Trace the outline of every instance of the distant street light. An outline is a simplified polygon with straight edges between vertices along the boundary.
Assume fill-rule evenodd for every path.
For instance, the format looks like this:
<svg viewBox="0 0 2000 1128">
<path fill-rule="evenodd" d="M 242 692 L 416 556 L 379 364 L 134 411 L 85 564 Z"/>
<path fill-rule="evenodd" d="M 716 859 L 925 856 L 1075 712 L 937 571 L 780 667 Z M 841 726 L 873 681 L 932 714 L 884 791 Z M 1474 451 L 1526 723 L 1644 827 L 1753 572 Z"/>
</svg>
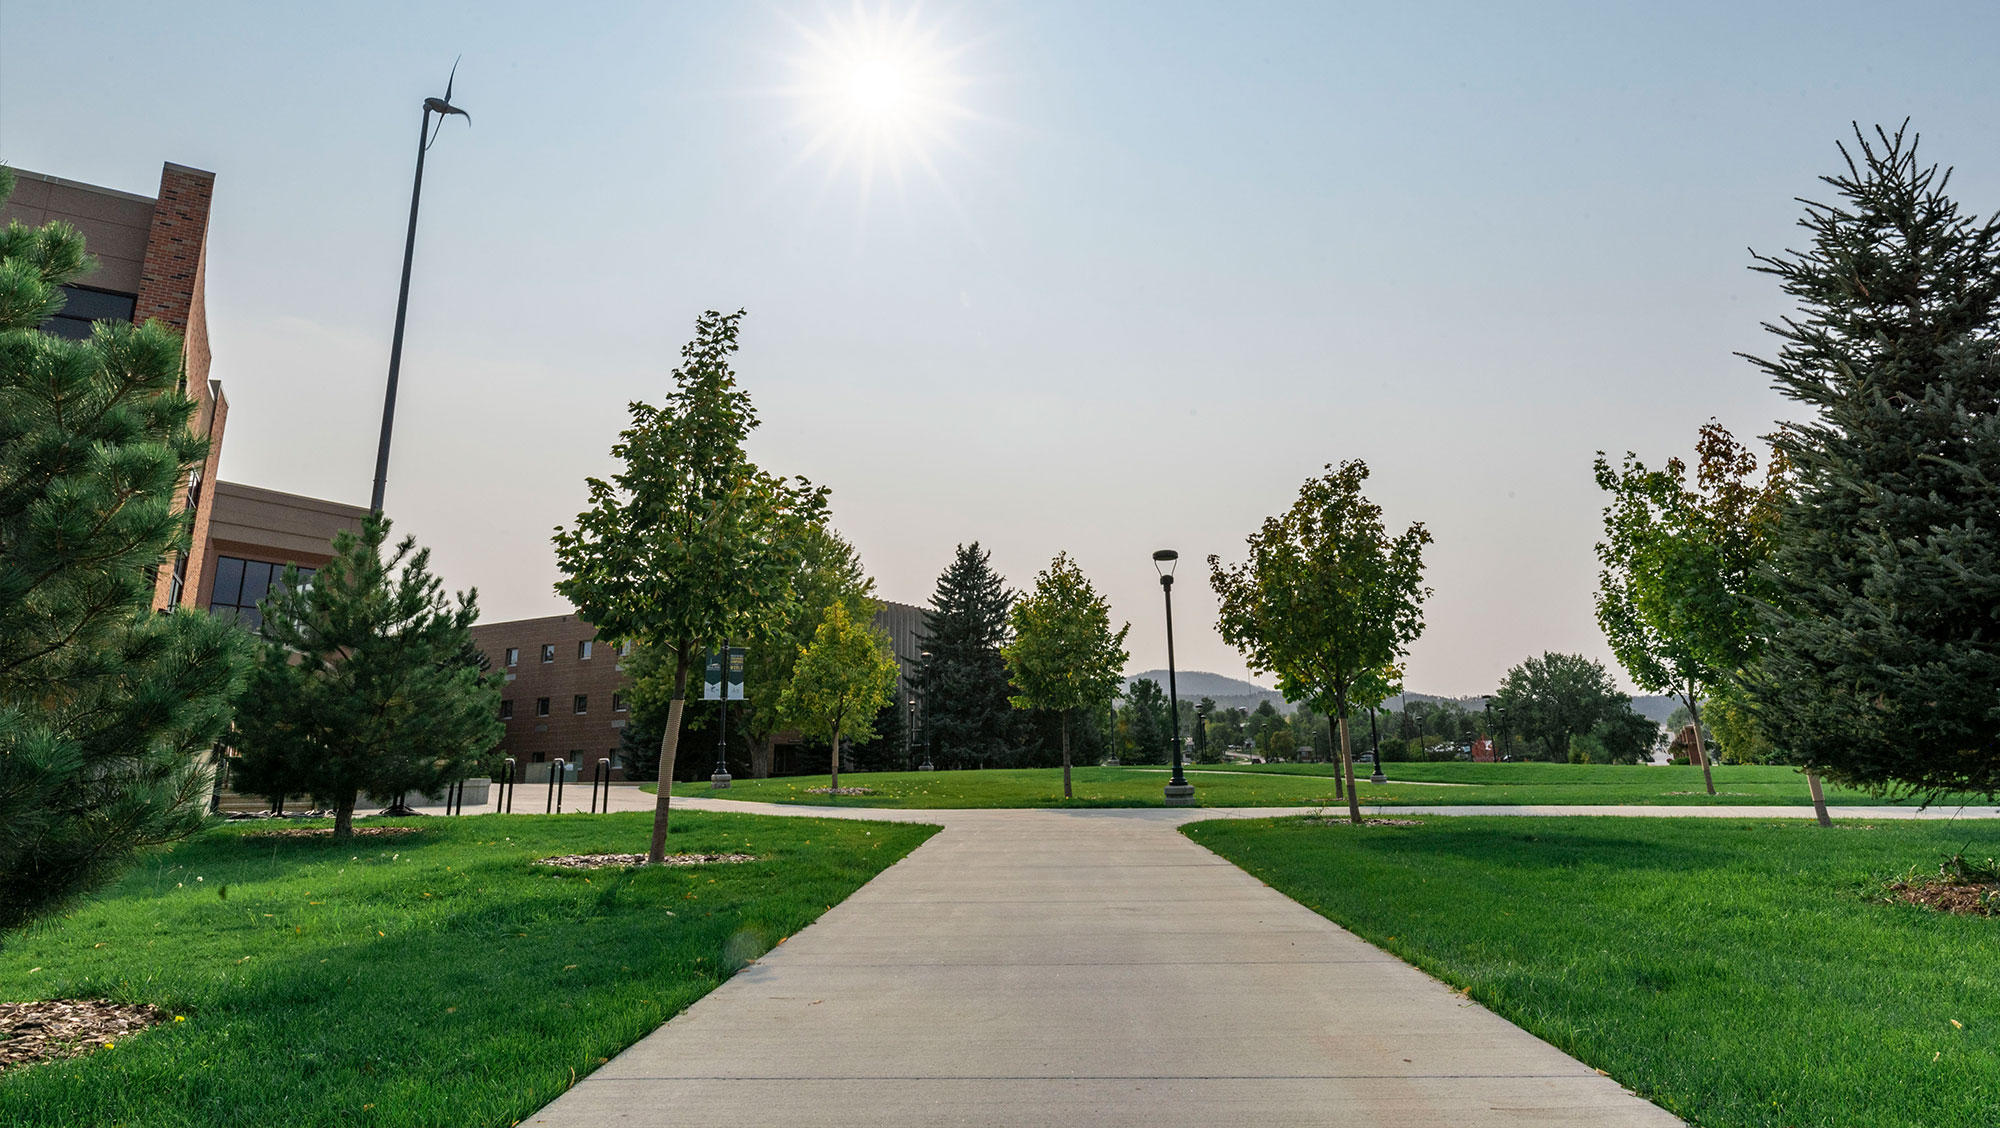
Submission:
<svg viewBox="0 0 2000 1128">
<path fill-rule="evenodd" d="M 1204 705 L 1198 705 L 1195 714 L 1196 730 L 1195 734 L 1196 748 L 1196 757 L 1198 762 L 1205 761 L 1206 753 L 1206 722 L 1208 714 L 1208 708 Z"/>
<path fill-rule="evenodd" d="M 934 771 L 935 767 L 928 738 L 927 690 L 928 674 L 928 663 L 932 656 L 930 651 L 922 650 L 919 657 L 923 663 L 922 676 L 918 683 L 918 697 L 913 699 L 913 720 L 916 715 L 915 708 L 917 700 L 921 699 L 923 703 L 923 720 L 925 727 L 923 744 L 925 756 L 919 770 L 924 771 Z"/>
<path fill-rule="evenodd" d="M 417 227 L 425 154 L 435 139 L 430 123 L 432 113 L 438 114 L 440 132 L 444 118 L 454 115 L 470 117 L 466 111 L 449 103 L 455 75 L 455 61 L 444 97 L 428 97 L 424 99 L 413 191 L 392 343 L 371 505 L 371 510 L 378 515 L 383 511 L 383 505 L 409 293 L 415 238 Z"/>
<path fill-rule="evenodd" d="M 1160 576 L 1165 601 L 1170 713 L 1172 740 L 1172 777 L 1164 790 L 1165 806 L 1194 806 L 1194 787 L 1185 780 L 1182 751 L 1178 727 L 1178 704 L 1173 643 L 1171 608 L 1171 590 L 1178 553 L 1171 549 L 1161 549 L 1152 553 L 1156 569 Z"/>
</svg>

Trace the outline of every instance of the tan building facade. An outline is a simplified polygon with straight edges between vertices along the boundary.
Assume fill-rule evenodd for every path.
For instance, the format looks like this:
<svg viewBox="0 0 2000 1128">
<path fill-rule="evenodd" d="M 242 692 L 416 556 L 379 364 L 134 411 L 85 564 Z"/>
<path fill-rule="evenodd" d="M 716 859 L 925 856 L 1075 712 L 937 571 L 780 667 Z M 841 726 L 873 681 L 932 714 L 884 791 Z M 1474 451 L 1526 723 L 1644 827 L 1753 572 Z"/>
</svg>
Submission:
<svg viewBox="0 0 2000 1128">
<path fill-rule="evenodd" d="M 42 328 L 47 332 L 75 339 L 87 337 L 96 320 L 158 321 L 182 335 L 184 392 L 198 404 L 191 427 L 210 442 L 206 464 L 191 471 L 180 504 L 194 513 L 190 548 L 159 568 L 153 605 L 205 608 L 255 626 L 257 601 L 267 592 L 271 578 L 290 562 L 312 571 L 330 560 L 332 535 L 342 528 L 358 530 L 366 508 L 218 481 L 218 473 L 229 408 L 220 381 L 210 379 L 211 353 L 205 310 L 206 241 L 215 174 L 168 162 L 163 168 L 157 196 L 150 197 L 17 169 L 15 193 L 0 211 L 0 225 L 13 220 L 35 226 L 58 220 L 79 229 L 98 268 L 66 289 L 66 308 Z"/>
</svg>

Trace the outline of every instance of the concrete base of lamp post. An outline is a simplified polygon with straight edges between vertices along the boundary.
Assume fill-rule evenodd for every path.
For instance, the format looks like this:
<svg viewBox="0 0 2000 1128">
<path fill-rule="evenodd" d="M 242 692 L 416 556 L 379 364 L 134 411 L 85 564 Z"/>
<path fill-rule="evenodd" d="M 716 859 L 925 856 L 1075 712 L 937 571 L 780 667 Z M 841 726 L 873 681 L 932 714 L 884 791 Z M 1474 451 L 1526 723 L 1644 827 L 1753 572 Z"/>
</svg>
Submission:
<svg viewBox="0 0 2000 1128">
<path fill-rule="evenodd" d="M 919 766 L 919 771 L 932 771 L 936 770 L 932 763 L 927 762 Z"/>
<path fill-rule="evenodd" d="M 1375 770 L 1369 781 L 1372 784 L 1384 784 L 1388 781 L 1378 765 Z"/>
<path fill-rule="evenodd" d="M 1184 783 L 1176 785 L 1170 783 L 1164 787 L 1164 802 L 1167 807 L 1190 807 L 1195 805 L 1195 789 L 1193 785 Z"/>
<path fill-rule="evenodd" d="M 712 789 L 727 789 L 731 787 L 732 783 L 732 777 L 725 772 L 719 772 L 712 775 L 711 780 Z"/>
</svg>

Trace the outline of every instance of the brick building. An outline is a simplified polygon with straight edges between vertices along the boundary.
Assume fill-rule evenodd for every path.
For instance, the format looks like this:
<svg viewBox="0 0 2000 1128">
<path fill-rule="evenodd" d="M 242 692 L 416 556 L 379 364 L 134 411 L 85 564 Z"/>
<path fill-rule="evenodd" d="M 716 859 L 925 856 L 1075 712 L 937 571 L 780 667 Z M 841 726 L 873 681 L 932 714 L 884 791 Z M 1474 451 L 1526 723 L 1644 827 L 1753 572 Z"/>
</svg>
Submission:
<svg viewBox="0 0 2000 1128">
<path fill-rule="evenodd" d="M 573 767 L 581 764 L 586 779 L 600 758 L 611 759 L 616 776 L 623 779 L 619 740 L 630 714 L 625 697 L 629 685 L 615 648 L 598 639 L 596 628 L 573 614 L 477 625 L 472 630 L 474 643 L 488 659 L 492 671 L 503 673 L 501 716 L 506 728 L 501 754 L 515 758 L 524 782 L 547 780 L 550 765 L 560 759 Z"/>
<path fill-rule="evenodd" d="M 625 779 L 619 739 L 631 716 L 625 697 L 630 685 L 615 649 L 598 637 L 595 628 L 575 614 L 477 624 L 472 630 L 474 643 L 504 677 L 501 712 L 506 731 L 501 744 L 501 754 L 515 758 L 524 781 L 539 782 L 548 778 L 548 765 L 560 759 L 589 777 L 599 758 L 612 760 L 614 778 Z M 874 623 L 888 634 L 901 671 L 902 698 L 908 700 L 913 668 L 921 651 L 921 609 L 908 604 L 886 603 Z M 780 775 L 793 770 L 819 770 L 820 764 L 801 765 L 781 747 L 776 758 Z M 698 672 L 689 693 L 700 695 Z M 780 745 L 796 742 L 780 735 Z"/>
<path fill-rule="evenodd" d="M 79 229 L 98 265 L 95 271 L 65 288 L 68 304 L 43 329 L 75 340 L 88 336 L 93 321 L 159 321 L 183 335 L 184 390 L 198 406 L 191 426 L 210 443 L 206 464 L 191 470 L 181 504 L 194 512 L 191 546 L 159 571 L 153 605 L 202 607 L 255 625 L 256 603 L 288 562 L 313 570 L 330 560 L 332 535 L 340 529 L 358 529 L 366 508 L 218 481 L 218 472 L 229 411 L 220 381 L 210 379 L 211 353 L 205 310 L 206 241 L 215 174 L 171 163 L 164 164 L 157 196 L 149 197 L 17 169 L 15 193 L 0 210 L 0 226 L 13 219 L 34 227 L 55 219 Z"/>
</svg>

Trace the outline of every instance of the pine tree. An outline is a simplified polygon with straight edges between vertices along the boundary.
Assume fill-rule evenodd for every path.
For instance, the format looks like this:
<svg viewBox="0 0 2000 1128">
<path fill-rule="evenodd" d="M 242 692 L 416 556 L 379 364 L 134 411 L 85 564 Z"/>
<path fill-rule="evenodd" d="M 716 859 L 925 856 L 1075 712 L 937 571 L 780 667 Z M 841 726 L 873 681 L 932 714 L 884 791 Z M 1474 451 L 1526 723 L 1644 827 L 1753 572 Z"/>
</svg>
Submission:
<svg viewBox="0 0 2000 1128">
<path fill-rule="evenodd" d="M 933 755 L 954 767 L 985 766 L 1004 762 L 1012 749 L 1015 723 L 1009 703 L 1010 682 L 1001 650 L 1008 637 L 1008 618 L 1015 597 L 991 566 L 990 555 L 975 542 L 958 546 L 953 563 L 943 572 L 924 618 L 924 646 L 931 656 L 922 663 L 924 726 Z"/>
<path fill-rule="evenodd" d="M 69 341 L 37 331 L 63 304 L 61 285 L 84 276 L 91 265 L 80 235 L 60 222 L 33 229 L 16 222 L 0 235 L 0 930 L 17 926 L 109 881 L 142 850 L 184 837 L 201 827 L 209 788 L 204 756 L 225 727 L 244 661 L 242 638 L 228 625 L 192 609 L 149 614 L 154 569 L 189 545 L 189 520 L 176 503 L 190 472 L 206 458 L 206 443 L 188 432 L 195 403 L 183 393 L 181 341 L 161 325 L 98 324 L 89 340 Z M 13 174 L 0 167 L 0 203 L 12 193 Z"/>
<path fill-rule="evenodd" d="M 1857 128 L 1855 151 L 1842 146 L 1846 172 L 1823 178 L 1841 200 L 1832 205 L 1807 202 L 1801 225 L 1813 234 L 1809 249 L 1756 259 L 1800 305 L 1798 315 L 1767 328 L 1782 342 L 1775 360 L 1753 359 L 1784 395 L 1810 409 L 1810 418 L 1783 426 L 1774 441 L 1793 469 L 1794 485 L 1779 518 L 1767 647 L 1748 684 L 1757 721 L 1779 753 L 1848 785 L 1922 792 L 2000 792 L 2000 527 L 2000 219 L 1974 220 L 1946 194 L 1950 172 L 1918 164 L 1916 137 L 1877 129 L 1872 140 Z"/>
<path fill-rule="evenodd" d="M 242 757 L 236 785 L 267 796 L 308 792 L 335 809 L 335 838 L 351 836 L 354 810 L 362 792 L 398 801 L 408 791 L 437 795 L 447 783 L 489 768 L 504 729 L 498 718 L 500 685 L 468 658 L 469 631 L 478 614 L 474 592 L 460 593 L 454 605 L 428 570 L 429 553 L 407 537 L 383 558 L 390 522 L 377 513 L 364 519 L 361 535 L 343 531 L 334 540 L 335 557 L 306 585 L 298 585 L 296 568 L 286 568 L 282 585 L 263 604 L 260 653 L 240 703 L 235 742 Z"/>
</svg>

